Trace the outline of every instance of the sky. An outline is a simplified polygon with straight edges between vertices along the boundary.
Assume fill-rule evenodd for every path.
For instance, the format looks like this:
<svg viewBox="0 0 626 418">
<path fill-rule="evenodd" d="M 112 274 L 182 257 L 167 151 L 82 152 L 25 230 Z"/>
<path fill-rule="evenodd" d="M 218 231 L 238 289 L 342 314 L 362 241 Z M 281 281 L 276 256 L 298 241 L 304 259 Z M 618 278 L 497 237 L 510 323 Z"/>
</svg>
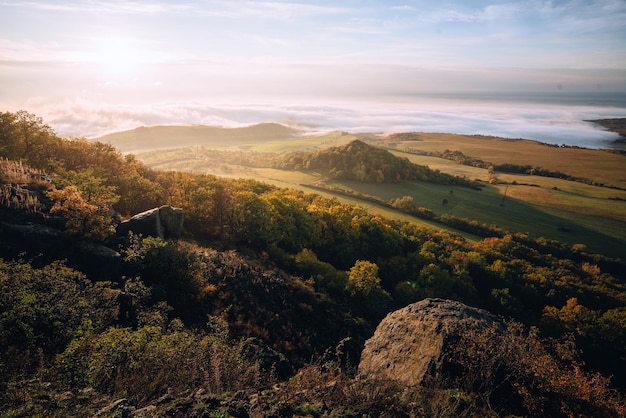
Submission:
<svg viewBox="0 0 626 418">
<path fill-rule="evenodd" d="M 466 116 L 470 104 L 452 111 L 448 101 L 423 101 L 426 96 L 463 93 L 612 94 L 626 93 L 626 0 L 620 0 L 414 1 L 378 0 L 293 1 L 217 0 L 144 1 L 88 0 L 35 1 L 0 0 L 0 111 L 24 109 L 43 117 L 61 135 L 90 137 L 117 130 L 155 124 L 194 123 L 233 125 L 269 121 L 332 127 L 330 120 L 344 114 L 344 126 L 383 130 L 420 127 L 418 121 L 444 114 L 440 122 Z M 618 114 L 624 109 L 596 101 L 603 109 L 577 107 L 575 117 Z M 393 118 L 396 113 L 399 119 L 393 123 L 366 123 L 364 119 Z M 428 113 L 416 119 L 409 123 L 416 108 Z"/>
</svg>

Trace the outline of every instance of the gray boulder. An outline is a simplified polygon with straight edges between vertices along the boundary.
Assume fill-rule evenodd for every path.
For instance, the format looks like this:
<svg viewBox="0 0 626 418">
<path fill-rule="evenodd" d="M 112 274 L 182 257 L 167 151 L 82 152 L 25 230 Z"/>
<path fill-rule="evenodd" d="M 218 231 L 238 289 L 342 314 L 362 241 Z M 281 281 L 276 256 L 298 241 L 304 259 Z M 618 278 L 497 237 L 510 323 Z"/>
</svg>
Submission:
<svg viewBox="0 0 626 418">
<path fill-rule="evenodd" d="M 408 386 L 421 385 L 428 376 L 435 375 L 442 368 L 446 351 L 452 342 L 465 330 L 476 327 L 483 329 L 494 326 L 503 327 L 503 322 L 497 317 L 484 310 L 471 307 L 456 301 L 440 299 L 425 299 L 389 314 L 378 326 L 373 336 L 365 343 L 358 369 L 359 375 L 370 378 L 391 379 Z"/>
<path fill-rule="evenodd" d="M 126 236 L 130 230 L 136 234 L 144 236 L 149 236 L 167 239 L 176 239 L 181 237 L 184 217 L 183 213 L 183 209 L 173 207 L 168 205 L 164 205 L 135 215 L 130 219 L 119 224 L 116 231 L 118 236 Z"/>
</svg>

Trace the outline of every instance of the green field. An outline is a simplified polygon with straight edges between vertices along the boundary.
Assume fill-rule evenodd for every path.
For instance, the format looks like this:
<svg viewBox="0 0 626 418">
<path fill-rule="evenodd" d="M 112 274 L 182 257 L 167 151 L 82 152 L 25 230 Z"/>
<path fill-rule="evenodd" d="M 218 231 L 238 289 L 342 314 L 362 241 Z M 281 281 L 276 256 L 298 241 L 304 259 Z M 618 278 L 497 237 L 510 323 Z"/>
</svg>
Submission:
<svg viewBox="0 0 626 418">
<path fill-rule="evenodd" d="M 357 136 L 341 132 L 334 132 L 322 135 L 313 135 L 290 139 L 289 141 L 279 140 L 260 144 L 256 144 L 250 147 L 250 151 L 261 152 L 268 152 L 279 153 L 301 151 L 312 151 L 333 146 L 340 146 L 348 143 L 357 138 Z"/>
<path fill-rule="evenodd" d="M 478 221 L 487 225 L 494 225 L 512 232 L 523 232 L 534 238 L 543 237 L 570 244 L 584 244 L 588 249 L 615 257 L 623 257 L 626 246 L 626 201 L 602 201 L 616 212 L 611 212 L 599 205 L 595 210 L 592 204 L 595 199 L 576 197 L 581 205 L 579 210 L 575 207 L 570 210 L 561 209 L 548 198 L 540 205 L 538 194 L 558 192 L 530 186 L 509 186 L 506 198 L 504 195 L 505 185 L 487 186 L 481 191 L 471 190 L 466 188 L 408 182 L 392 185 L 377 185 L 354 182 L 333 182 L 329 184 L 354 191 L 379 197 L 386 200 L 404 196 L 412 196 L 416 205 L 430 209 L 439 215 L 446 214 Z M 512 189 L 522 189 L 532 197 L 533 203 L 511 197 Z M 585 213 L 593 210 L 604 213 Z M 447 200 L 447 204 L 443 205 L 443 199 Z"/>
<path fill-rule="evenodd" d="M 246 166 L 217 160 L 211 153 L 209 145 L 174 149 L 163 149 L 140 153 L 137 157 L 153 168 L 196 172 L 236 178 L 252 178 L 281 187 L 288 187 L 321 194 L 364 207 L 371 211 L 390 218 L 410 221 L 420 225 L 441 228 L 441 224 L 432 223 L 362 199 L 308 187 L 318 185 L 352 193 L 372 196 L 384 201 L 411 195 L 416 206 L 427 208 L 439 215 L 448 214 L 490 225 L 494 225 L 509 231 L 526 233 L 532 238 L 543 237 L 569 244 L 584 244 L 589 250 L 622 259 L 626 251 L 626 190 L 591 185 L 573 181 L 537 176 L 496 173 L 498 181 L 492 185 L 487 184 L 490 175 L 486 169 L 463 165 L 440 158 L 413 154 L 414 150 L 431 151 L 458 150 L 469 156 L 496 164 L 509 163 L 544 168 L 626 189 L 626 156 L 605 151 L 546 146 L 532 141 L 445 134 L 413 134 L 416 140 L 400 141 L 372 135 L 355 135 L 336 132 L 324 135 L 272 140 L 253 144 L 244 148 L 240 146 L 222 147 L 240 155 L 247 152 L 279 154 L 296 151 L 309 152 L 333 146 L 340 146 L 357 138 L 388 149 L 395 155 L 442 172 L 480 181 L 485 185 L 481 191 L 466 188 L 415 182 L 383 184 L 330 180 L 321 172 L 284 170 Z"/>
</svg>

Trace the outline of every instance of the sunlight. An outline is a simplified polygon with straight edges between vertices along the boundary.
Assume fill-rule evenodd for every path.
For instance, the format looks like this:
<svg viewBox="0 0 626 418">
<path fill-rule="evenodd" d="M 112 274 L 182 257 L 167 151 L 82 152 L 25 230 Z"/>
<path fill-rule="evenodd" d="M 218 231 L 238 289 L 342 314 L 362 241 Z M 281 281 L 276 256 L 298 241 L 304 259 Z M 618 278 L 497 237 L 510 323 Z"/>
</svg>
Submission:
<svg viewBox="0 0 626 418">
<path fill-rule="evenodd" d="M 143 52 L 134 46 L 132 40 L 119 37 L 107 37 L 99 40 L 94 47 L 93 58 L 94 63 L 98 66 L 97 72 L 108 79 L 131 79 L 139 74 L 142 63 Z"/>
</svg>

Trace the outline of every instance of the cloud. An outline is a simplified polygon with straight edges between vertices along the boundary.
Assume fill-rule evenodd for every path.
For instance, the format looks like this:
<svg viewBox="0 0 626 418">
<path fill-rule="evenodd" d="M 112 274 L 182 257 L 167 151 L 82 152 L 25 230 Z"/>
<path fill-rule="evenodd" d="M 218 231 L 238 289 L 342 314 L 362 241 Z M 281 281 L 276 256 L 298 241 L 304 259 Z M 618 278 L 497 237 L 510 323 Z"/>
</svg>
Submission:
<svg viewBox="0 0 626 418">
<path fill-rule="evenodd" d="M 252 18 L 270 20 L 280 20 L 284 21 L 330 15 L 343 14 L 352 12 L 354 9 L 344 7 L 296 2 L 268 1 L 251 1 L 214 0 L 195 4 L 189 6 L 188 9 L 197 15 L 236 19 Z"/>
<path fill-rule="evenodd" d="M 160 13 L 170 12 L 176 10 L 184 10 L 188 8 L 183 5 L 174 5 L 163 2 L 138 2 L 114 1 L 85 1 L 78 0 L 74 1 L 56 2 L 56 3 L 37 1 L 11 2 L 3 2 L 2 6 L 8 7 L 46 11 L 73 13 L 81 12 L 98 13 L 133 14 Z"/>
<path fill-rule="evenodd" d="M 583 120 L 623 116 L 626 111 L 626 102 L 621 96 L 603 93 L 594 95 L 541 94 L 533 95 L 518 94 L 514 96 L 498 94 L 437 95 L 372 101 L 361 100 L 326 102 L 320 101 L 255 104 L 245 103 L 173 102 L 127 105 L 115 105 L 79 99 L 51 103 L 45 99 L 32 100 L 28 109 L 40 116 L 62 136 L 94 138 L 108 133 L 144 126 L 197 124 L 236 127 L 265 122 L 276 122 L 316 132 L 335 131 L 390 133 L 395 132 L 437 132 L 488 135 L 503 137 L 531 139 L 554 144 L 565 144 L 592 147 L 605 147 L 618 136 L 601 129 Z M 597 106 L 592 103 L 601 99 L 614 106 Z"/>
<path fill-rule="evenodd" d="M 43 42 L 19 41 L 3 38 L 5 39 L 0 39 L 0 61 L 40 61 L 38 62 L 56 60 L 56 51 L 58 51 L 58 45 L 53 42 Z"/>
<path fill-rule="evenodd" d="M 409 5 L 402 5 L 398 6 L 392 6 L 392 8 L 391 9 L 395 11 L 408 12 L 417 11 L 418 9 L 413 6 Z"/>
</svg>

